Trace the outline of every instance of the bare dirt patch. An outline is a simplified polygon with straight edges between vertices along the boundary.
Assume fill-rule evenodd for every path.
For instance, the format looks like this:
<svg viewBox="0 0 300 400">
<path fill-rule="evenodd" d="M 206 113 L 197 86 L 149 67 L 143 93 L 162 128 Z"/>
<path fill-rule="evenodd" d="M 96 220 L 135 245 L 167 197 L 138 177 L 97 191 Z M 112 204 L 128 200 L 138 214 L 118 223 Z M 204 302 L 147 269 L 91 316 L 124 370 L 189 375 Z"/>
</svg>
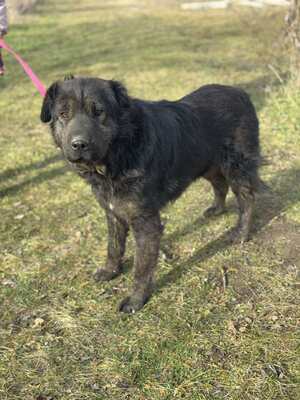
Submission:
<svg viewBox="0 0 300 400">
<path fill-rule="evenodd" d="M 271 247 L 276 246 L 277 249 L 280 249 L 281 257 L 286 261 L 284 265 L 288 264 L 295 265 L 298 269 L 300 266 L 300 262 L 299 258 L 300 250 L 300 228 L 299 224 L 292 223 L 285 218 L 281 217 L 274 220 L 272 222 L 268 227 L 268 228 L 259 234 L 259 238 L 266 246 Z"/>
</svg>

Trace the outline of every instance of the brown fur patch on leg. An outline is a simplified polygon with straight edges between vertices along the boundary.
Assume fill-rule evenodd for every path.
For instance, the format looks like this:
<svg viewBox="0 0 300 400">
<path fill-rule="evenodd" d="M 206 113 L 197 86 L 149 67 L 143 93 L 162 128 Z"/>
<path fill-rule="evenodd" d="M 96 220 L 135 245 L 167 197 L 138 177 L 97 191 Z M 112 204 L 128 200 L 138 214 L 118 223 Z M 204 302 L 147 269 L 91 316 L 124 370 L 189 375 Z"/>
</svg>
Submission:
<svg viewBox="0 0 300 400">
<path fill-rule="evenodd" d="M 249 240 L 249 234 L 251 226 L 253 212 L 254 202 L 255 198 L 252 189 L 247 187 L 241 186 L 231 185 L 232 189 L 237 199 L 238 204 L 239 208 L 239 218 L 238 223 L 232 235 L 232 241 L 236 243 L 241 243 L 245 242 Z"/>
<path fill-rule="evenodd" d="M 93 276 L 96 281 L 107 281 L 112 279 L 119 275 L 122 271 L 122 259 L 125 251 L 126 239 L 128 232 L 128 226 L 125 222 L 121 221 L 110 212 L 108 210 L 106 213 L 108 229 L 108 236 L 107 259 L 105 268 L 98 268 Z"/>
<path fill-rule="evenodd" d="M 225 204 L 226 196 L 228 192 L 229 186 L 226 179 L 219 169 L 214 169 L 208 172 L 204 177 L 211 183 L 214 193 L 214 202 L 211 207 L 210 207 L 204 211 L 203 215 L 206 217 L 216 216 L 221 214 L 225 212 Z"/>
</svg>

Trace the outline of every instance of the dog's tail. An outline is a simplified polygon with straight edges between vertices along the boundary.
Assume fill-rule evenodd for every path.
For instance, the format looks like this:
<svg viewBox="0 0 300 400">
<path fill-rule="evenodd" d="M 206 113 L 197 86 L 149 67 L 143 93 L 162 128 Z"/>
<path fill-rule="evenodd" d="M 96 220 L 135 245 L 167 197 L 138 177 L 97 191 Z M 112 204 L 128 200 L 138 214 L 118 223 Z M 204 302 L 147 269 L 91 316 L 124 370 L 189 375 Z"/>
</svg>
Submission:
<svg viewBox="0 0 300 400">
<path fill-rule="evenodd" d="M 270 186 L 269 186 L 262 180 L 258 174 L 255 177 L 254 188 L 255 186 L 255 192 L 264 194 L 262 193 L 270 192 L 271 190 Z M 265 166 L 267 166 L 271 164 L 270 160 L 266 157 L 264 156 L 260 156 L 259 164 L 259 168 Z"/>
</svg>

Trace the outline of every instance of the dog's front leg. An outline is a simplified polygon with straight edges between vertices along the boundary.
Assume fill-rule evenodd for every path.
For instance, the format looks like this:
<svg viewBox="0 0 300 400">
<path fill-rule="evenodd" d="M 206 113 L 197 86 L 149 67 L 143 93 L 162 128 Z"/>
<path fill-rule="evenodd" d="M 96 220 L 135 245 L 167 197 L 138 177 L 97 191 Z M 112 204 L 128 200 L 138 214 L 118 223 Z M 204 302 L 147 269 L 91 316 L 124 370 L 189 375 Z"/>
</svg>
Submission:
<svg viewBox="0 0 300 400">
<path fill-rule="evenodd" d="M 106 264 L 104 268 L 98 268 L 94 275 L 95 280 L 100 281 L 107 281 L 112 279 L 119 275 L 122 271 L 122 259 L 125 251 L 126 239 L 128 232 L 128 226 L 126 222 L 119 219 L 111 212 L 107 209 L 106 214 L 108 230 L 108 236 L 107 257 Z"/>
<path fill-rule="evenodd" d="M 162 227 L 159 214 L 158 213 L 150 216 L 142 216 L 135 219 L 132 223 L 132 227 L 136 243 L 136 251 L 134 263 L 134 285 L 132 294 L 123 300 L 120 305 L 119 310 L 128 313 L 133 313 L 142 308 L 149 298 L 153 290 L 154 282 L 154 270 L 157 262 L 159 251 L 160 240 L 162 232 Z"/>
</svg>

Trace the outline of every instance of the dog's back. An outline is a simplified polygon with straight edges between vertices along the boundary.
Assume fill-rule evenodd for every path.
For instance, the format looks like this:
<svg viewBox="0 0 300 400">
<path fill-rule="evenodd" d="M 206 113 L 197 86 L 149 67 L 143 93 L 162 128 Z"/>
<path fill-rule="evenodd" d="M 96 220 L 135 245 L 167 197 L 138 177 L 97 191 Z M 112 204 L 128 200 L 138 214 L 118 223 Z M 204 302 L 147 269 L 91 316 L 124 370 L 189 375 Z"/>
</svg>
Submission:
<svg viewBox="0 0 300 400">
<path fill-rule="evenodd" d="M 225 175 L 232 175 L 233 169 L 242 171 L 245 177 L 252 179 L 252 186 L 260 180 L 257 177 L 257 169 L 261 163 L 259 140 L 259 123 L 255 109 L 247 93 L 241 89 L 235 87 L 214 84 L 204 86 L 184 97 L 180 101 L 186 103 L 198 113 L 202 118 L 205 128 L 213 138 L 214 144 L 218 149 L 218 154 L 222 157 L 218 160 Z M 240 180 L 241 173 L 237 174 Z"/>
<path fill-rule="evenodd" d="M 237 150 L 255 155 L 259 152 L 259 125 L 255 109 L 247 93 L 241 89 L 230 86 L 212 84 L 204 86 L 184 97 L 180 101 L 186 103 L 201 115 L 205 117 L 206 129 L 210 130 L 214 136 L 218 135 L 221 141 L 227 140 L 231 136 L 234 140 L 234 144 Z M 243 137 L 238 137 L 243 132 Z"/>
</svg>

